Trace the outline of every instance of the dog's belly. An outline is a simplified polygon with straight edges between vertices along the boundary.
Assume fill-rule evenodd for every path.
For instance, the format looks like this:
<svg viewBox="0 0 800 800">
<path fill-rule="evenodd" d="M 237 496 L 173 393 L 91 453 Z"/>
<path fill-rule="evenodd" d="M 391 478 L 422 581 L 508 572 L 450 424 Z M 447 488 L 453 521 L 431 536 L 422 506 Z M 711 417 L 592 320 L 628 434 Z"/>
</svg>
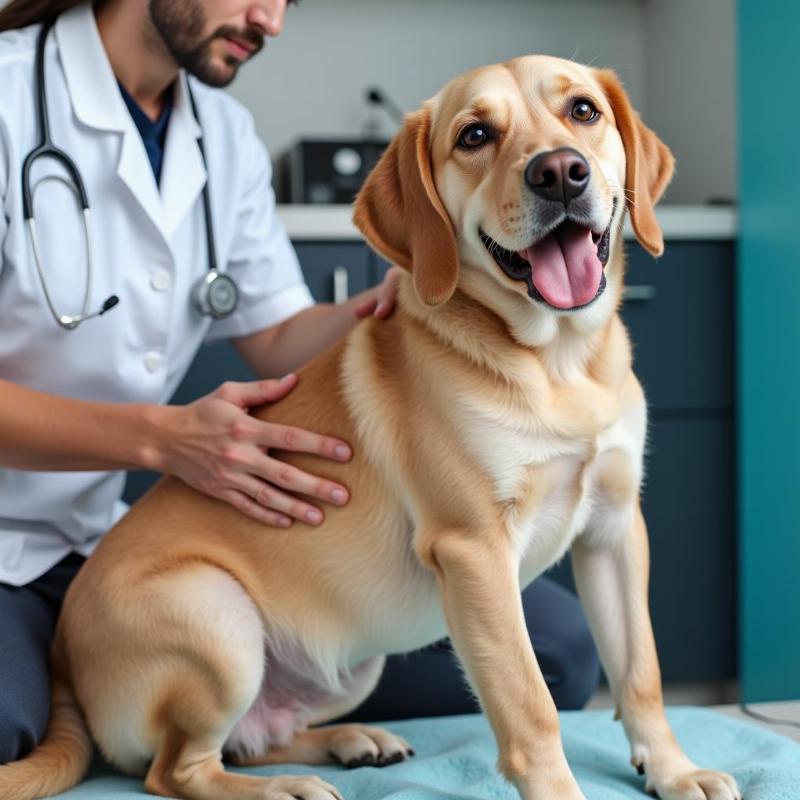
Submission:
<svg viewBox="0 0 800 800">
<path fill-rule="evenodd" d="M 289 743 L 297 730 L 303 729 L 328 708 L 340 707 L 352 698 L 365 696 L 377 678 L 376 660 L 387 654 L 409 652 L 446 636 L 447 631 L 434 577 L 421 566 L 409 564 L 409 574 L 395 574 L 390 582 L 380 584 L 380 600 L 373 596 L 372 612 L 353 634 L 343 633 L 343 639 L 312 654 L 311 643 L 272 641 L 269 631 L 265 631 L 265 672 L 259 695 L 248 711 L 236 724 L 225 745 L 225 752 L 241 756 L 252 756 Z"/>
<path fill-rule="evenodd" d="M 274 654 L 268 641 L 266 648 L 266 669 L 261 689 L 254 703 L 242 718 L 236 723 L 225 744 L 224 753 L 244 757 L 256 757 L 272 748 L 284 746 L 291 741 L 297 730 L 303 729 L 317 717 L 322 709 L 339 704 L 346 697 L 363 695 L 364 689 L 373 679 L 376 665 L 372 660 L 366 660 L 349 670 L 339 670 L 333 682 L 301 649 Z"/>
</svg>

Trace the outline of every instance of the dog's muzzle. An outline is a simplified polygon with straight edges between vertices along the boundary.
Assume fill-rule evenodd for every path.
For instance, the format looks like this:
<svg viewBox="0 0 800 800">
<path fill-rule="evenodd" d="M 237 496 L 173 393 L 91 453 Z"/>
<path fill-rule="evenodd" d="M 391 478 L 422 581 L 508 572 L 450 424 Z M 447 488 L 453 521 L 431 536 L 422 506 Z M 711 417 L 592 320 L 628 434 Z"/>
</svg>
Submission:
<svg viewBox="0 0 800 800">
<path fill-rule="evenodd" d="M 526 282 L 528 294 L 532 299 L 561 311 L 570 311 L 584 308 L 594 302 L 606 288 L 605 266 L 609 257 L 611 227 L 616 207 L 616 198 L 609 223 L 603 232 L 596 232 L 581 222 L 567 218 L 548 233 L 522 250 L 511 252 L 480 230 L 480 237 L 487 250 L 498 265 L 509 278 Z"/>
</svg>

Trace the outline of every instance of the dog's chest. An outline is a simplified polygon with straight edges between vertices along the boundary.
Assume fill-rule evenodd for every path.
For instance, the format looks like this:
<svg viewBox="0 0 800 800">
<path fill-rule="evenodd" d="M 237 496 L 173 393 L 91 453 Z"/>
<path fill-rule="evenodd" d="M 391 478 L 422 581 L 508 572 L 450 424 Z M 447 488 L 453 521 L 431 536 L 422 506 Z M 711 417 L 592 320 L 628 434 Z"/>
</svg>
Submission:
<svg viewBox="0 0 800 800">
<path fill-rule="evenodd" d="M 643 403 L 621 414 L 609 425 L 578 437 L 562 436 L 537 420 L 520 415 L 493 416 L 476 414 L 463 428 L 471 451 L 490 480 L 495 499 L 503 509 L 507 528 L 518 553 L 523 574 L 527 582 L 563 556 L 577 534 L 592 529 L 622 528 L 631 510 L 640 482 L 646 411 Z"/>
</svg>

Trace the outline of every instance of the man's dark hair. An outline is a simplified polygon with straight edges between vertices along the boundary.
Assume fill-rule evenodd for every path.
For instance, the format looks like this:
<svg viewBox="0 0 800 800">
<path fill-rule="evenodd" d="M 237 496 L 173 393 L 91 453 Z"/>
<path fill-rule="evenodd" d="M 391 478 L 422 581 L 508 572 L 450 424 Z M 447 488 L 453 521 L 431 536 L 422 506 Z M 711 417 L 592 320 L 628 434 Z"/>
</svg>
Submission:
<svg viewBox="0 0 800 800">
<path fill-rule="evenodd" d="M 0 10 L 0 32 L 22 28 L 54 19 L 63 12 L 83 2 L 85 0 L 12 0 Z M 289 0 L 288 4 L 297 4 L 300 0 Z"/>
<path fill-rule="evenodd" d="M 83 0 L 13 0 L 0 10 L 0 32 L 20 28 L 54 19 L 63 12 L 83 2 Z"/>
</svg>

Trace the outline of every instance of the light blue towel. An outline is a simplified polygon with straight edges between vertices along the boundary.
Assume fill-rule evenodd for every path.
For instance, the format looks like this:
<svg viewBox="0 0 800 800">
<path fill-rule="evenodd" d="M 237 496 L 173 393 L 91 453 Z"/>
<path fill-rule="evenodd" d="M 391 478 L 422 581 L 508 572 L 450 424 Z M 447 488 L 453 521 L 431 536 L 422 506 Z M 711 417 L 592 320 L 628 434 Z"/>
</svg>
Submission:
<svg viewBox="0 0 800 800">
<path fill-rule="evenodd" d="M 348 800 L 518 800 L 518 794 L 495 772 L 496 744 L 485 718 L 478 714 L 434 719 L 403 721 L 386 725 L 409 741 L 417 753 L 409 761 L 383 768 L 364 767 L 352 770 L 330 767 L 285 766 L 240 770 L 253 775 L 315 774 L 335 785 Z M 800 745 L 785 737 L 701 708 L 670 708 L 667 713 L 677 737 L 691 759 L 703 767 L 726 770 L 735 776 L 746 800 L 800 800 Z M 644 782 L 629 765 L 629 749 L 620 723 L 612 721 L 610 711 L 562 712 L 562 736 L 568 760 L 588 800 L 645 799 Z M 85 783 L 59 797 L 65 800 L 140 800 L 147 797 L 140 781 L 122 777 L 106 767 L 95 767 Z"/>
</svg>

